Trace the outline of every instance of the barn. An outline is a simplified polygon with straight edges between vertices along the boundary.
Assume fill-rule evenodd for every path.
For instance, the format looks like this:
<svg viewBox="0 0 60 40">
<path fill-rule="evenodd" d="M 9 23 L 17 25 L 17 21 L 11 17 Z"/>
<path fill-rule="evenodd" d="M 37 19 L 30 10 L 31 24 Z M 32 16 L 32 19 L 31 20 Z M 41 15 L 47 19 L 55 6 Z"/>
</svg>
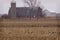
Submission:
<svg viewBox="0 0 60 40">
<path fill-rule="evenodd" d="M 39 7 L 16 7 L 16 3 L 15 2 L 11 2 L 11 7 L 9 9 L 8 15 L 10 18 L 14 18 L 27 17 L 41 17 L 42 15 L 42 9 Z"/>
</svg>

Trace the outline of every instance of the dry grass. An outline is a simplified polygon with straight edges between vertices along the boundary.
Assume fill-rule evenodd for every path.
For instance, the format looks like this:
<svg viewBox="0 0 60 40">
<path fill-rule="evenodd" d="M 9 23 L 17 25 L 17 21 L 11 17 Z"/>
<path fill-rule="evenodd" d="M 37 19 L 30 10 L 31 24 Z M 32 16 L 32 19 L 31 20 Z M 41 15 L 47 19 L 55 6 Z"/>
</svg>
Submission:
<svg viewBox="0 0 60 40">
<path fill-rule="evenodd" d="M 37 20 L 39 21 L 32 19 L 34 20 L 26 20 L 18 19 L 20 20 L 16 19 L 15 20 L 11 19 L 4 19 L 4 20 L 0 22 L 0 40 L 60 40 L 59 37 L 60 39 L 60 28 L 57 27 L 57 20 L 53 19 L 44 19 L 46 20 L 42 19 Z"/>
<path fill-rule="evenodd" d="M 2 22 L 3 26 L 6 27 L 56 27 L 57 25 L 57 20 L 55 19 L 45 19 L 33 20 L 28 20 L 18 19 L 20 20 L 16 19 L 15 20 L 11 19 L 4 19 Z"/>
<path fill-rule="evenodd" d="M 58 34 L 57 29 L 59 28 L 55 27 L 48 27 L 50 28 L 46 27 L 22 27 L 24 28 L 20 27 L 21 28 L 16 27 L 12 28 L 13 27 L 9 28 L 4 28 L 0 29 L 2 30 L 0 33 L 1 34 L 0 37 L 1 39 L 0 40 L 3 39 L 4 40 L 5 37 L 5 40 L 58 40 Z M 2 37 L 2 35 L 3 35 L 3 36 Z"/>
</svg>

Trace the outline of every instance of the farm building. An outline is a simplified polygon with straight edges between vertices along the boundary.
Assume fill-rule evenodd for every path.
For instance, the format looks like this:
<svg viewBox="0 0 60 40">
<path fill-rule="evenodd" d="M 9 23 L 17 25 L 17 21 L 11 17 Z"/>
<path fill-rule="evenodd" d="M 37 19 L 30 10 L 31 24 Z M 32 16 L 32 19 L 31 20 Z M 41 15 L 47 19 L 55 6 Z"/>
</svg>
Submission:
<svg viewBox="0 0 60 40">
<path fill-rule="evenodd" d="M 39 17 L 42 17 L 42 9 L 39 7 L 33 7 L 35 8 L 29 7 L 16 7 L 16 2 L 11 2 L 11 8 L 9 10 L 8 15 L 10 18 L 14 18 L 27 17 L 37 17 L 35 18 Z"/>
</svg>

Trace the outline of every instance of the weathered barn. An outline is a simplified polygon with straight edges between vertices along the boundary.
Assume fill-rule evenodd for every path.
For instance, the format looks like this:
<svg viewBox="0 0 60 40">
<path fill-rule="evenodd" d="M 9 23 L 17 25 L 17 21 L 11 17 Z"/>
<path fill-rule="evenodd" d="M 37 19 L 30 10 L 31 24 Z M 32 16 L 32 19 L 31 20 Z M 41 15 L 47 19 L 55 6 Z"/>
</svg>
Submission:
<svg viewBox="0 0 60 40">
<path fill-rule="evenodd" d="M 25 17 L 41 17 L 42 15 L 42 9 L 39 7 L 33 7 L 35 8 L 29 7 L 16 7 L 16 3 L 14 2 L 11 3 L 11 8 L 9 9 L 8 16 L 12 18 L 16 18 Z"/>
<path fill-rule="evenodd" d="M 38 7 L 34 8 L 26 7 L 17 7 L 16 10 L 16 17 L 35 17 L 33 16 L 37 17 L 42 15 L 42 11 L 41 13 L 42 9 L 41 8 L 38 12 Z M 13 13 L 11 15 L 11 7 L 9 11 L 9 15 L 10 17 Z M 39 11 L 40 11 L 40 12 L 39 13 Z"/>
</svg>

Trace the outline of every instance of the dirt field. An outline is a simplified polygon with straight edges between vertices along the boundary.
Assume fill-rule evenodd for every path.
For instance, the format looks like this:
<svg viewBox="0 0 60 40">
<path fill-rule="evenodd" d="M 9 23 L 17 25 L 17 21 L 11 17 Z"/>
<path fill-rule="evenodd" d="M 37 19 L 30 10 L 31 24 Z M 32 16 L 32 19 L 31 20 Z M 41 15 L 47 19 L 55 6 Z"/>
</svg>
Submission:
<svg viewBox="0 0 60 40">
<path fill-rule="evenodd" d="M 18 19 L 20 20 L 16 19 L 3 19 L 3 22 L 1 19 L 0 24 L 0 40 L 60 40 L 60 27 L 56 25 L 58 24 L 58 21 L 55 19 L 44 19 L 34 20 L 36 19 L 31 20 L 27 20 L 25 19 L 26 20 Z"/>
</svg>

